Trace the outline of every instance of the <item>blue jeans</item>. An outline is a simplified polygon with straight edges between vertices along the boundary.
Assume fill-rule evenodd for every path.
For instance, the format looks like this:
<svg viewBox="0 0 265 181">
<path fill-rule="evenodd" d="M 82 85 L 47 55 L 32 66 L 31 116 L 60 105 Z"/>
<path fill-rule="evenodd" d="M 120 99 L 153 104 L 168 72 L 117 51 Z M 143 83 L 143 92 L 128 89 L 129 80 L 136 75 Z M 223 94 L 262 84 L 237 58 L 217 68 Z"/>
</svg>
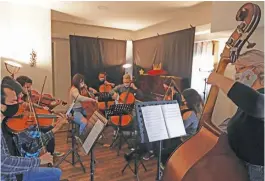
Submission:
<svg viewBox="0 0 265 181">
<path fill-rule="evenodd" d="M 86 116 L 86 113 L 84 109 L 82 108 L 75 108 L 74 110 L 73 108 L 74 114 L 74 122 L 79 125 L 79 134 L 82 133 L 82 132 L 86 126 L 86 123 L 84 123 L 81 121 L 84 116 Z"/>
<path fill-rule="evenodd" d="M 247 166 L 248 174 L 250 181 L 264 181 L 264 166 L 250 164 L 250 163 L 245 162 L 246 168 Z"/>
<path fill-rule="evenodd" d="M 59 181 L 62 173 L 60 169 L 56 168 L 40 167 L 29 170 L 29 171 L 24 173 L 23 176 L 23 181 Z"/>
</svg>

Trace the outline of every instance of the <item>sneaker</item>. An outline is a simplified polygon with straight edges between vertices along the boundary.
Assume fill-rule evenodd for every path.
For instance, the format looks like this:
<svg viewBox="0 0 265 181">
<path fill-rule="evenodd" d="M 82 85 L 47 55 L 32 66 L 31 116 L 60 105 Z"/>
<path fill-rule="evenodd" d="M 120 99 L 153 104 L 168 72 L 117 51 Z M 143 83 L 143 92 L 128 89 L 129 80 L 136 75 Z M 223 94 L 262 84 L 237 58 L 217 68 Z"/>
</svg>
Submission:
<svg viewBox="0 0 265 181">
<path fill-rule="evenodd" d="M 143 158 L 143 160 L 147 160 L 146 161 L 153 157 L 154 157 L 154 155 L 153 151 L 151 151 L 147 153 L 146 154 Z"/>
<path fill-rule="evenodd" d="M 53 154 L 53 156 L 60 157 L 64 155 L 66 153 L 62 152 L 56 152 L 56 150 Z"/>
</svg>

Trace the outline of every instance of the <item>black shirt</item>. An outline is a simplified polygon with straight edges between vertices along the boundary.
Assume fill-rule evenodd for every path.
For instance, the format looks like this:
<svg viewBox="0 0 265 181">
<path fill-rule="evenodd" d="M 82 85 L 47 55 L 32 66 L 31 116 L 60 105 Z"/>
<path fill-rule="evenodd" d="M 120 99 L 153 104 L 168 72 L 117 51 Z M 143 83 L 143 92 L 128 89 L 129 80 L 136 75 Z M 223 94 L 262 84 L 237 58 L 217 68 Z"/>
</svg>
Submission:
<svg viewBox="0 0 265 181">
<path fill-rule="evenodd" d="M 1 127 L 3 135 L 7 144 L 8 150 L 11 156 L 21 156 L 20 152 L 18 150 L 13 138 L 15 135 L 10 131 L 9 130 L 9 129 L 6 124 L 6 123 L 8 119 L 6 116 L 2 122 Z M 18 174 L 17 176 L 16 174 L 17 181 L 22 181 L 23 179 L 23 174 Z"/>
<path fill-rule="evenodd" d="M 243 84 L 236 82 L 230 90 L 227 96 L 238 106 L 238 110 L 228 123 L 228 129 L 227 127 L 229 143 L 231 147 L 238 157 L 243 160 L 249 163 L 257 165 L 264 165 L 264 90 L 263 88 L 256 91 L 249 87 Z"/>
</svg>

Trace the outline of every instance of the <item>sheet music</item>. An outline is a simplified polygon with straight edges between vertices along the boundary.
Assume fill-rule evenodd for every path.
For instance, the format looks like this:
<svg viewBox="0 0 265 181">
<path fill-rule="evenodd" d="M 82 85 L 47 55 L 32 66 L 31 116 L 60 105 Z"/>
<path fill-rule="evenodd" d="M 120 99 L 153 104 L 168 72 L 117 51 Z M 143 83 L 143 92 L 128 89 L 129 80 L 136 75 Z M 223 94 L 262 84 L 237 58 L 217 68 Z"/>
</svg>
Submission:
<svg viewBox="0 0 265 181">
<path fill-rule="evenodd" d="M 141 107 L 144 120 L 145 128 L 146 128 L 149 141 L 150 142 L 167 139 L 169 138 L 166 127 L 163 115 L 162 110 L 160 105 L 154 105 L 156 106 L 151 106 Z"/>
<path fill-rule="evenodd" d="M 86 153 L 87 154 L 88 154 L 92 146 L 103 129 L 104 127 L 104 123 L 99 120 L 97 120 L 97 121 L 89 134 L 85 140 L 82 146 L 84 150 Z"/>
<path fill-rule="evenodd" d="M 186 133 L 182 117 L 179 106 L 178 104 L 163 104 L 165 105 L 161 105 L 161 106 L 163 113 L 167 130 L 170 138 L 178 137 L 186 135 Z"/>
</svg>

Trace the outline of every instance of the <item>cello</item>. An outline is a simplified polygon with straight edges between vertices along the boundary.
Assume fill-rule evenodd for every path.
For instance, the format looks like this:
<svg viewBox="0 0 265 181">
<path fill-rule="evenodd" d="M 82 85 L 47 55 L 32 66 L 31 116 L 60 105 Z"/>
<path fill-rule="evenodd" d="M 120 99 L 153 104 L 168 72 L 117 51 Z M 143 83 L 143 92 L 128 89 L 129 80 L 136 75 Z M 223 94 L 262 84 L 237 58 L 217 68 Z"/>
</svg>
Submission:
<svg viewBox="0 0 265 181">
<path fill-rule="evenodd" d="M 219 89 L 215 86 L 211 86 L 211 87 L 199 124 L 200 127 L 197 133 L 178 147 L 168 160 L 163 174 L 162 181 L 194 181 L 198 180 L 209 181 L 216 180 L 214 181 L 224 180 L 243 181 L 248 180 L 247 171 L 228 145 L 227 141 L 221 133 L 221 130 L 211 121 L 215 103 L 216 102 Z M 245 43 L 249 43 L 247 48 L 253 48 L 256 44 L 251 44 L 247 41 L 257 27 L 261 16 L 261 11 L 258 5 L 251 3 L 245 3 L 239 10 L 236 15 L 236 20 L 241 22 L 229 38 L 221 55 L 221 59 L 216 70 L 216 72 L 223 75 L 226 68 L 229 63 L 234 63 L 237 59 L 240 52 Z M 231 152 L 228 152 L 230 148 Z M 226 177 L 225 179 L 221 177 Z"/>
<path fill-rule="evenodd" d="M 103 93 L 107 93 L 105 92 L 109 93 L 112 89 L 112 85 L 109 84 L 111 83 L 106 83 L 106 73 L 103 74 L 103 73 L 99 75 L 99 78 L 104 78 L 105 80 L 103 84 L 99 86 L 99 92 Z M 98 104 L 99 110 L 103 110 L 107 109 L 112 105 L 114 104 L 114 101 L 109 101 L 107 102 L 98 102 Z M 102 77 L 103 76 L 105 77 Z"/>
<path fill-rule="evenodd" d="M 121 104 L 134 104 L 135 102 L 135 98 L 134 94 L 130 92 L 131 86 L 131 84 L 135 81 L 131 80 L 131 82 L 130 82 L 128 90 L 126 92 L 122 92 L 118 98 L 118 102 Z M 128 114 L 129 115 L 123 115 L 121 118 L 121 120 L 119 120 L 120 118 L 120 116 L 111 116 L 111 121 L 114 125 L 118 126 L 120 125 L 124 127 L 125 126 L 127 126 L 132 122 L 133 118 L 132 120 L 132 115 Z"/>
</svg>

